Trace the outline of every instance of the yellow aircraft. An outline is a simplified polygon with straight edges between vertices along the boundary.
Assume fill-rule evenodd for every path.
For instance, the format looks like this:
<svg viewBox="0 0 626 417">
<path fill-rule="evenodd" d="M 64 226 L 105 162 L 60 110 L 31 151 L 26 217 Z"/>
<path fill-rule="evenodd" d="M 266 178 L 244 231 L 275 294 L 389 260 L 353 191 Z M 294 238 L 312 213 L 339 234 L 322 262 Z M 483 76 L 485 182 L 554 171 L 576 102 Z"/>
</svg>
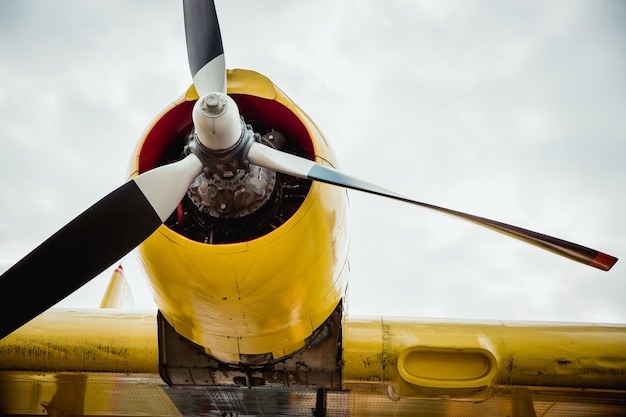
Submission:
<svg viewBox="0 0 626 417">
<path fill-rule="evenodd" d="M 626 406 L 626 326 L 424 319 L 364 318 L 347 316 L 344 305 L 348 282 L 347 188 L 405 202 L 465 220 L 599 269 L 610 270 L 617 257 L 567 241 L 489 219 L 417 201 L 342 172 L 330 145 L 312 120 L 268 78 L 254 71 L 226 69 L 217 15 L 212 1 L 184 0 L 183 5 L 188 58 L 194 84 L 152 122 L 137 145 L 126 182 L 59 230 L 0 277 L 0 414 L 5 415 L 140 415 L 163 416 L 187 415 L 418 416 L 478 415 L 519 416 L 624 415 Z M 137 246 L 158 308 L 157 316 L 116 308 L 130 305 L 121 267 L 115 271 L 99 310 L 48 309 L 96 276 Z M 47 272 L 60 270 L 66 274 L 52 280 Z"/>
</svg>

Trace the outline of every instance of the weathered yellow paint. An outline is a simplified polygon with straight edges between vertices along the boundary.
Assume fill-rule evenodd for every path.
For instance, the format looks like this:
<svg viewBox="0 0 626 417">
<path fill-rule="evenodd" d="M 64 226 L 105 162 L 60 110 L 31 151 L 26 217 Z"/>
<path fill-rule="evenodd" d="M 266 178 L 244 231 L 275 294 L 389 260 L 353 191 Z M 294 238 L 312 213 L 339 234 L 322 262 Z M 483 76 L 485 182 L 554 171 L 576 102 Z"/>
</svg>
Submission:
<svg viewBox="0 0 626 417">
<path fill-rule="evenodd" d="M 139 251 L 151 284 L 156 304 L 165 318 L 180 335 L 204 347 L 208 353 L 224 361 L 239 361 L 241 354 L 272 354 L 278 359 L 305 346 L 305 341 L 330 315 L 344 296 L 346 286 L 348 239 L 346 214 L 347 195 L 344 189 L 315 182 L 300 209 L 284 224 L 265 236 L 242 243 L 214 245 L 196 242 L 182 236 L 163 226 L 141 245 Z M 319 130 L 303 111 L 268 79 L 253 71 L 233 70 L 228 72 L 228 93 L 252 95 L 280 103 L 297 116 L 312 139 L 316 162 L 334 166 L 335 156 Z M 198 97 L 191 87 L 167 112 L 179 104 Z M 130 172 L 138 173 L 138 158 L 134 157 Z"/>
<path fill-rule="evenodd" d="M 344 388 L 366 385 L 388 385 L 398 381 L 398 357 L 407 350 L 451 353 L 480 342 L 481 349 L 491 352 L 497 362 L 497 371 L 493 382 L 495 386 L 508 386 L 559 387 L 626 391 L 626 325 L 489 321 L 477 322 L 428 319 L 369 318 L 347 316 L 343 321 L 342 351 Z M 156 311 L 127 311 L 104 309 L 64 309 L 52 308 L 0 341 L 0 370 L 55 372 L 83 372 L 158 373 L 158 357 Z M 456 372 L 444 363 L 441 376 Z M 476 368 L 474 362 L 465 370 L 470 377 Z M 430 376 L 437 375 L 438 370 L 432 367 L 427 370 Z M 462 359 L 455 359 L 457 365 L 462 367 Z"/>
<path fill-rule="evenodd" d="M 158 360 L 156 318 L 155 312 L 102 309 L 84 309 L 78 310 L 53 308 L 40 315 L 0 341 L 0 370 L 27 370 L 53 372 L 61 372 L 76 371 L 144 373 L 158 373 Z"/>
<path fill-rule="evenodd" d="M 344 323 L 343 342 L 343 387 L 349 389 L 370 386 L 380 390 L 391 389 L 393 396 L 423 398 L 452 398 L 476 401 L 488 398 L 492 389 L 508 386 L 542 386 L 625 391 L 626 387 L 626 325 L 597 325 L 556 323 L 490 322 L 444 321 L 429 319 L 348 318 Z"/>
<path fill-rule="evenodd" d="M 623 415 L 626 388 L 626 325 L 604 325 L 527 322 L 473 322 L 426 319 L 360 318 L 347 316 L 343 324 L 343 388 L 350 390 L 350 394 L 334 393 L 349 403 L 349 416 L 384 416 L 413 415 L 418 411 L 435 416 L 478 415 L 542 415 L 548 411 L 556 416 L 570 415 L 573 406 L 584 415 Z M 156 312 L 51 309 L 0 341 L 0 415 L 35 415 L 43 412 L 42 404 L 53 412 L 55 407 L 82 415 L 180 415 L 165 392 L 165 385 L 158 376 L 158 358 Z M 407 350 L 447 352 L 479 341 L 496 356 L 498 364 L 491 397 L 480 404 L 431 400 L 451 397 L 439 389 L 415 391 L 407 384 L 402 401 L 392 401 L 401 382 L 397 372 L 398 356 Z M 465 369 L 467 376 L 476 376 L 474 363 Z M 441 375 L 457 373 L 447 363 Z M 434 366 L 428 369 L 429 376 L 435 377 L 438 371 Z M 462 359 L 454 359 L 456 367 L 463 367 Z M 443 388 L 454 394 L 454 387 Z"/>
</svg>

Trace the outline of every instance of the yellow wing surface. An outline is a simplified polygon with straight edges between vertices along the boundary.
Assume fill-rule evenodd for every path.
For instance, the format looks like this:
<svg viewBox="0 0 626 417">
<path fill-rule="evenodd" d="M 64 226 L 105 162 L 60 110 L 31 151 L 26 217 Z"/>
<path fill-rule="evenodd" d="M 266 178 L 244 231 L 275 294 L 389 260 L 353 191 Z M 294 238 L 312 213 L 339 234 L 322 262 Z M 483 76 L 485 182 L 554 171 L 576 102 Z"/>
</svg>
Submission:
<svg viewBox="0 0 626 417">
<path fill-rule="evenodd" d="M 626 326 L 611 325 L 522 322 L 479 322 L 346 316 L 342 324 L 342 390 L 330 390 L 224 386 L 218 387 L 180 386 L 173 388 L 164 383 L 158 373 L 157 325 L 154 311 L 51 309 L 0 342 L 0 414 L 5 415 L 98 415 L 134 416 L 227 415 L 377 416 L 518 416 L 625 415 L 626 404 Z"/>
</svg>

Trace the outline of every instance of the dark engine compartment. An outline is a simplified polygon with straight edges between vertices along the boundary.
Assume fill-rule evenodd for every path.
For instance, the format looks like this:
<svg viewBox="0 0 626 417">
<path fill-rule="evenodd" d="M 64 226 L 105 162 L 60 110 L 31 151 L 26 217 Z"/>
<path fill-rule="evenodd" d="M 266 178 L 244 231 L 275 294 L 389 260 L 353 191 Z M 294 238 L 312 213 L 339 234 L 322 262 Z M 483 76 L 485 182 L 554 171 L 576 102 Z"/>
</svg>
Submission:
<svg viewBox="0 0 626 417">
<path fill-rule="evenodd" d="M 192 192 L 188 192 L 177 208 L 165 222 L 165 225 L 180 235 L 195 241 L 210 244 L 221 244 L 236 243 L 258 238 L 272 232 L 288 220 L 298 209 L 306 198 L 311 186 L 311 181 L 271 171 L 276 180 L 271 190 L 260 205 L 237 216 L 220 215 L 213 210 L 203 209 Z M 307 130 L 297 116 L 284 106 L 276 101 L 245 95 L 231 95 L 237 104 L 248 128 L 253 130 L 258 141 L 283 151 L 307 158 L 313 159 L 313 144 Z M 164 115 L 148 134 L 140 153 L 139 167 L 141 171 L 180 160 L 186 155 L 188 144 L 193 137 L 193 124 L 191 120 L 191 110 L 194 102 L 184 102 Z M 162 120 L 169 119 L 169 127 L 173 116 L 179 121 L 173 125 L 178 126 L 177 130 L 167 132 L 159 130 Z M 230 199 L 229 194 L 224 192 L 224 198 Z M 154 162 L 147 166 L 151 158 Z"/>
</svg>

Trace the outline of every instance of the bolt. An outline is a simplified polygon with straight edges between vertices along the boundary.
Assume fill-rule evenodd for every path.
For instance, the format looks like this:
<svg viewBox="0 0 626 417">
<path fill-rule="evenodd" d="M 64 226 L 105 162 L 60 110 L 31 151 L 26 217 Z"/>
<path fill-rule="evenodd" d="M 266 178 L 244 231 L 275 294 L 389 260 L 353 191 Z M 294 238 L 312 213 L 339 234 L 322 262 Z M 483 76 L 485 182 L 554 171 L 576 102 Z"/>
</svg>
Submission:
<svg viewBox="0 0 626 417">
<path fill-rule="evenodd" d="M 204 100 L 204 104 L 203 108 L 207 113 L 216 115 L 222 113 L 226 103 L 224 102 L 218 94 L 212 93 L 205 96 Z"/>
</svg>

